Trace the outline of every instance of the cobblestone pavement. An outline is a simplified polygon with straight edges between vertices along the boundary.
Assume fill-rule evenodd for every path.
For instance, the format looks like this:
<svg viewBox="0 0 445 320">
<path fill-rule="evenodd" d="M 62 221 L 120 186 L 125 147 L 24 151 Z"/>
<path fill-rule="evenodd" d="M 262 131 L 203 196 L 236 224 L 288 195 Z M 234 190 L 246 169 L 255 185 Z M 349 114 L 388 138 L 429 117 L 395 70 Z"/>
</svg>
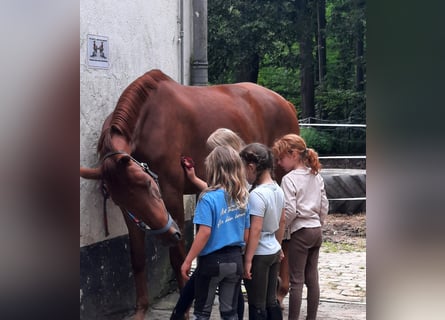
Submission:
<svg viewBox="0 0 445 320">
<path fill-rule="evenodd" d="M 318 312 L 317 319 L 322 320 L 352 319 L 357 320 L 366 319 L 366 252 L 362 251 L 346 252 L 326 252 L 322 249 L 319 260 L 320 292 L 320 302 Z M 172 293 L 159 302 L 153 305 L 147 314 L 145 319 L 167 320 L 169 317 L 178 297 L 178 293 Z M 215 304 L 212 313 L 211 320 L 219 319 L 218 302 L 215 298 Z M 303 299 L 301 310 L 300 319 L 304 319 L 306 315 L 306 300 Z M 284 300 L 284 319 L 287 319 L 288 303 L 288 295 Z M 246 303 L 244 319 L 248 319 L 247 302 Z M 122 320 L 131 320 L 130 316 Z M 304 288 L 303 297 L 307 296 Z"/>
</svg>

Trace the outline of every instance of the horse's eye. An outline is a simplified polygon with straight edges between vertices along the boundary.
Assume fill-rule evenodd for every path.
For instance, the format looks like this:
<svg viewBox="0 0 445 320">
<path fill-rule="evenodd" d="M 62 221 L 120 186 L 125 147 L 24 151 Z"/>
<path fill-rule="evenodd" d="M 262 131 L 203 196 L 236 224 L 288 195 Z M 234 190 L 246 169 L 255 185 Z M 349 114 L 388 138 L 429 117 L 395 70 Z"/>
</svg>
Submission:
<svg viewBox="0 0 445 320">
<path fill-rule="evenodd" d="M 118 161 L 118 165 L 126 165 L 130 162 L 130 158 L 128 156 L 125 156 L 121 157 Z"/>
</svg>

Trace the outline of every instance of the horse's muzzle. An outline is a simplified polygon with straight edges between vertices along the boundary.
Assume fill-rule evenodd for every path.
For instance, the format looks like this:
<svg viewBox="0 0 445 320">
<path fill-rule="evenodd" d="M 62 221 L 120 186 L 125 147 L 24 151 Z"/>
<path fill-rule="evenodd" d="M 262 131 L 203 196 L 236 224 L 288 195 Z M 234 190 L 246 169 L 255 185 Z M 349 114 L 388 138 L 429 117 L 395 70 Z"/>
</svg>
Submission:
<svg viewBox="0 0 445 320">
<path fill-rule="evenodd" d="M 178 226 L 175 221 L 173 221 L 171 226 L 167 232 L 160 236 L 161 243 L 166 246 L 176 246 L 182 239 L 182 234 Z"/>
</svg>

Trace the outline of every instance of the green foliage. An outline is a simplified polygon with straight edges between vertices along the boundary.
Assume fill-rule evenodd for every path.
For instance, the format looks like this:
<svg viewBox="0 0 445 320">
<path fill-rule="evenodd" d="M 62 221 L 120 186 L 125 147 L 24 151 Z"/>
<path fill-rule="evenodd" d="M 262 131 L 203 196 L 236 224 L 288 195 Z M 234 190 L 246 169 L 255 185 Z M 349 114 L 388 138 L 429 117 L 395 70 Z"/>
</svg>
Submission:
<svg viewBox="0 0 445 320">
<path fill-rule="evenodd" d="M 214 84 L 236 82 L 239 70 L 255 70 L 254 63 L 258 63 L 253 57 L 259 58 L 258 84 L 275 91 L 294 104 L 299 115 L 301 114 L 300 51 L 298 41 L 304 33 L 312 33 L 315 39 L 317 29 L 315 15 L 315 0 L 284 0 L 279 2 L 272 0 L 237 1 L 233 0 L 213 0 L 208 2 L 208 35 L 209 81 Z M 357 57 L 357 40 L 366 38 L 362 31 L 366 31 L 365 0 L 326 0 L 326 77 L 323 86 L 319 85 L 315 90 L 315 114 L 317 118 L 342 123 L 366 123 L 366 97 L 364 92 L 357 91 L 355 83 L 357 68 L 362 65 L 365 71 L 366 45 L 362 56 Z M 318 127 L 310 129 L 306 134 L 309 144 L 321 154 L 362 154 L 366 152 L 366 129 L 336 128 L 322 129 Z M 304 24 L 300 15 L 304 12 L 312 15 L 312 25 Z"/>
<path fill-rule="evenodd" d="M 236 72 L 242 68 L 246 68 L 246 61 L 247 63 L 254 54 L 261 58 L 273 48 L 273 44 L 276 39 L 279 32 L 281 23 L 278 14 L 279 7 L 273 0 L 240 1 L 230 0 L 213 0 L 208 2 L 208 33 L 209 81 L 212 83 L 230 83 L 236 81 Z"/>
<path fill-rule="evenodd" d="M 305 139 L 307 146 L 312 148 L 320 154 L 318 155 L 361 155 L 366 153 L 366 132 L 365 128 L 339 127 L 300 127 L 300 135 Z"/>
<path fill-rule="evenodd" d="M 296 107 L 300 102 L 298 98 L 299 94 L 300 85 L 299 78 L 299 71 L 297 70 L 288 69 L 283 67 L 261 67 L 258 78 L 258 84 L 268 88 L 278 93 L 294 104 Z"/>
<path fill-rule="evenodd" d="M 332 154 L 341 155 L 362 155 L 366 153 L 366 131 L 364 128 L 338 127 L 331 130 L 330 135 L 333 143 L 332 148 Z"/>
<path fill-rule="evenodd" d="M 305 141 L 307 146 L 313 149 L 319 153 L 319 155 L 328 154 L 332 153 L 333 142 L 332 137 L 327 133 L 316 129 L 311 127 L 300 127 L 300 135 Z"/>
<path fill-rule="evenodd" d="M 318 89 L 316 92 L 316 113 L 318 118 L 341 121 L 342 122 L 346 121 L 352 123 L 365 123 L 365 96 L 363 92 L 358 92 L 348 89 Z"/>
<path fill-rule="evenodd" d="M 328 0 L 326 14 L 328 28 L 327 29 L 327 53 L 328 67 L 327 82 L 330 87 L 342 89 L 350 89 L 354 87 L 355 75 L 356 68 L 358 63 L 365 65 L 364 56 L 356 60 L 356 48 L 358 33 L 360 28 L 365 28 L 366 24 L 365 13 L 365 4 L 363 0 Z"/>
</svg>

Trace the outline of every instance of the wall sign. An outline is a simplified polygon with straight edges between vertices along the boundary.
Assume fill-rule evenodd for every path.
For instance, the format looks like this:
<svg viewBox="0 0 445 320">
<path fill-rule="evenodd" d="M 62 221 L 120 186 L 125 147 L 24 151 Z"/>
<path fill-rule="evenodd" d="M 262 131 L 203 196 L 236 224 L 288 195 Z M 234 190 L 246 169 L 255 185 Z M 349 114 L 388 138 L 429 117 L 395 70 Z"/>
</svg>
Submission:
<svg viewBox="0 0 445 320">
<path fill-rule="evenodd" d="M 95 35 L 90 35 L 89 33 L 87 43 L 87 56 L 88 66 L 92 68 L 98 68 L 109 69 L 109 46 L 108 37 Z"/>
</svg>

